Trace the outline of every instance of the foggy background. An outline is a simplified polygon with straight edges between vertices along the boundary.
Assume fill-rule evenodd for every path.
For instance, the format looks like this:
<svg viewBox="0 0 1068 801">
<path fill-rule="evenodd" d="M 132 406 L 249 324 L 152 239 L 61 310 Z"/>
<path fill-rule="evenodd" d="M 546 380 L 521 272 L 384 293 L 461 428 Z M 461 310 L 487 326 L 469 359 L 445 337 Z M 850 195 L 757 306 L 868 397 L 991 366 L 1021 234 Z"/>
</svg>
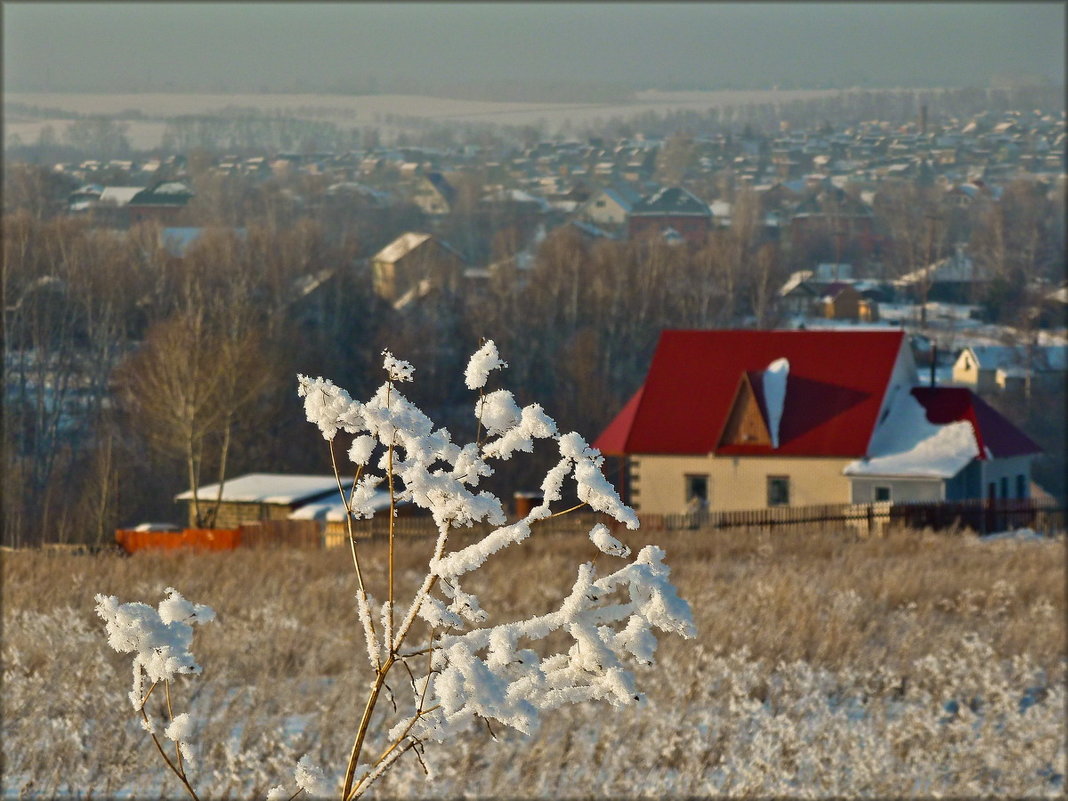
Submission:
<svg viewBox="0 0 1068 801">
<path fill-rule="evenodd" d="M 604 100 L 637 89 L 703 89 L 956 87 L 1025 82 L 1064 82 L 1065 3 L 796 3 L 538 3 L 231 3 L 6 3 L 2 6 L 5 92 L 266 92 L 413 93 L 493 99 Z"/>
</svg>

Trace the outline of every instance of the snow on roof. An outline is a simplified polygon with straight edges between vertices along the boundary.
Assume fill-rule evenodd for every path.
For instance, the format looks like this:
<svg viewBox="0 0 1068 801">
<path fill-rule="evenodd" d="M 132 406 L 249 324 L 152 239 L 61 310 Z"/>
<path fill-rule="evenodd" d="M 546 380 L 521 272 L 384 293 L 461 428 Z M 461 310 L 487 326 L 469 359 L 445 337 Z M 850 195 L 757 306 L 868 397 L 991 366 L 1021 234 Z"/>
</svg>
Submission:
<svg viewBox="0 0 1068 801">
<path fill-rule="evenodd" d="M 792 292 L 807 281 L 811 279 L 813 275 L 812 270 L 798 270 L 791 273 L 785 284 L 780 287 L 779 292 L 780 297 L 784 297 Z"/>
<path fill-rule="evenodd" d="M 184 183 L 172 181 L 162 183 L 156 186 L 152 191 L 157 194 L 192 194 L 191 189 Z"/>
<path fill-rule="evenodd" d="M 767 421 L 773 449 L 779 447 L 779 430 L 785 401 L 787 378 L 789 371 L 789 361 L 784 358 L 778 358 L 770 363 L 763 373 L 763 394 L 767 416 Z"/>
<path fill-rule="evenodd" d="M 111 204 L 119 206 L 124 206 L 128 204 L 132 198 L 145 189 L 143 186 L 110 186 L 104 188 L 100 195 L 100 202 L 103 204 Z"/>
<path fill-rule="evenodd" d="M 303 505 L 288 515 L 288 519 L 295 520 L 313 520 L 329 522 L 344 522 L 346 518 L 346 506 L 339 496 L 335 496 L 332 500 L 311 502 Z M 389 509 L 390 503 L 390 496 L 388 492 L 381 491 L 375 493 L 363 508 L 378 512 Z"/>
<path fill-rule="evenodd" d="M 868 458 L 851 462 L 842 472 L 848 476 L 896 476 L 952 478 L 980 454 L 972 425 L 967 421 L 962 420 L 943 425 L 930 423 L 925 409 L 913 394 L 907 392 L 895 400 L 886 419 L 874 432 Z"/>
<path fill-rule="evenodd" d="M 406 232 L 382 249 L 373 257 L 374 261 L 396 262 L 430 239 L 431 233 Z"/>
<path fill-rule="evenodd" d="M 305 475 L 255 473 L 224 481 L 222 501 L 229 503 L 256 503 L 290 505 L 338 490 L 338 484 L 334 475 Z M 218 483 L 198 487 L 197 493 L 200 500 L 214 500 L 218 491 Z M 176 495 L 174 500 L 191 500 L 193 496 L 192 490 Z M 342 479 L 342 486 L 347 488 L 353 484 L 351 479 Z"/>
<path fill-rule="evenodd" d="M 989 345 L 971 345 L 964 350 L 971 352 L 980 369 L 991 369 L 1032 368 L 1039 371 L 1063 371 L 1068 369 L 1068 348 L 1061 346 L 1011 346 Z"/>
</svg>

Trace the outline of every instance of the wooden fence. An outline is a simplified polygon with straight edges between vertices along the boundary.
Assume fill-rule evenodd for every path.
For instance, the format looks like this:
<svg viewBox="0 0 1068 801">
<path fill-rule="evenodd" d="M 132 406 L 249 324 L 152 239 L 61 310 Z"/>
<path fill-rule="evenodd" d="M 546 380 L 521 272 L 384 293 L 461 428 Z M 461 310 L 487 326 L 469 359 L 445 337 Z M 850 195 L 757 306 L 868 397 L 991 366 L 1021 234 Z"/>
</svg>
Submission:
<svg viewBox="0 0 1068 801">
<path fill-rule="evenodd" d="M 890 529 L 972 529 L 980 535 L 1025 527 L 1047 535 L 1065 531 L 1065 508 L 1052 500 L 1025 499 L 1015 500 L 945 502 L 918 504 L 878 503 L 783 507 L 736 511 L 704 511 L 696 514 L 640 515 L 643 529 L 655 531 L 690 530 L 706 531 L 731 528 L 782 529 L 817 526 L 849 526 L 862 535 L 881 534 Z M 263 548 L 291 547 L 311 549 L 345 545 L 349 536 L 342 524 L 331 524 L 325 530 L 317 521 L 289 520 L 267 520 L 242 524 L 237 530 L 187 530 L 180 532 L 116 531 L 116 541 L 127 553 L 147 548 L 199 548 L 216 550 L 240 547 Z M 588 512 L 571 514 L 538 522 L 535 529 L 540 533 L 567 533 L 584 534 L 599 522 L 615 527 L 619 525 L 605 516 Z M 437 531 L 432 519 L 426 516 L 404 516 L 393 519 L 396 537 L 434 537 Z M 385 538 L 389 531 L 389 518 L 380 517 L 353 522 L 353 532 L 357 539 Z M 454 540 L 477 540 L 495 528 L 487 523 L 455 530 Z"/>
<path fill-rule="evenodd" d="M 903 528 L 942 530 L 953 528 L 968 528 L 981 535 L 1010 529 L 1029 528 L 1046 533 L 1065 531 L 1065 508 L 1052 499 L 998 499 L 949 502 L 818 505 L 801 507 L 772 507 L 763 509 L 732 511 L 706 511 L 690 514 L 660 515 L 641 515 L 643 527 L 660 530 L 742 528 L 758 528 L 763 529 L 820 525 L 847 525 L 865 533 L 878 534 L 888 529 Z"/>
</svg>

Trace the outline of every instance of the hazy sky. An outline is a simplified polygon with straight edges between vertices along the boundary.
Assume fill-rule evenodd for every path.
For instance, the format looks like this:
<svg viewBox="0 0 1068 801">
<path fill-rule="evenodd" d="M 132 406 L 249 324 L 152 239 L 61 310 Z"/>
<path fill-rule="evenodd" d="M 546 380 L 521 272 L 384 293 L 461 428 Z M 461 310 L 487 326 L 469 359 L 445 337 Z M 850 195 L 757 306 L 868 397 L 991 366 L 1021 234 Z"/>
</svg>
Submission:
<svg viewBox="0 0 1068 801">
<path fill-rule="evenodd" d="M 864 86 L 986 86 L 995 75 L 1039 75 L 1061 84 L 1065 69 L 1065 3 L 559 3 L 84 3 L 6 2 L 2 5 L 4 88 L 8 91 L 136 91 L 148 89 L 247 91 L 389 90 L 400 81 L 431 86 L 454 83 L 583 81 L 640 88 L 765 88 L 775 84 L 804 88 Z"/>
</svg>

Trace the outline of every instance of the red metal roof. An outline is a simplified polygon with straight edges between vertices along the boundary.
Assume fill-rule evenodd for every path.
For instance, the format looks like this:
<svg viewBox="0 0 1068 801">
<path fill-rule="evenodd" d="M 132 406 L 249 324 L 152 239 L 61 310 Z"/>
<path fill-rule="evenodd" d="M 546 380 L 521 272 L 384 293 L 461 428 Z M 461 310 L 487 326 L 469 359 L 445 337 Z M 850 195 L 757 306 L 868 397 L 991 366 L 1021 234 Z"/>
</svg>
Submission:
<svg viewBox="0 0 1068 801">
<path fill-rule="evenodd" d="M 642 389 L 635 394 L 594 445 L 606 453 L 651 454 L 717 454 L 863 457 L 885 392 L 904 340 L 903 331 L 791 331 L 707 330 L 703 331 L 663 331 Z M 715 448 L 743 371 L 761 372 L 777 358 L 786 358 L 790 365 L 778 449 L 765 445 L 733 445 Z"/>
<path fill-rule="evenodd" d="M 955 387 L 917 387 L 911 392 L 925 408 L 927 418 L 931 423 L 944 424 L 965 420 L 972 424 L 980 454 L 980 459 L 987 459 L 987 451 L 993 459 L 1039 453 L 1042 449 L 1007 419 L 967 388 Z"/>
<path fill-rule="evenodd" d="M 592 445 L 604 454 L 617 455 L 622 455 L 626 453 L 626 441 L 633 423 L 634 416 L 642 397 L 644 386 L 641 386 L 627 402 L 619 413 Z"/>
</svg>

